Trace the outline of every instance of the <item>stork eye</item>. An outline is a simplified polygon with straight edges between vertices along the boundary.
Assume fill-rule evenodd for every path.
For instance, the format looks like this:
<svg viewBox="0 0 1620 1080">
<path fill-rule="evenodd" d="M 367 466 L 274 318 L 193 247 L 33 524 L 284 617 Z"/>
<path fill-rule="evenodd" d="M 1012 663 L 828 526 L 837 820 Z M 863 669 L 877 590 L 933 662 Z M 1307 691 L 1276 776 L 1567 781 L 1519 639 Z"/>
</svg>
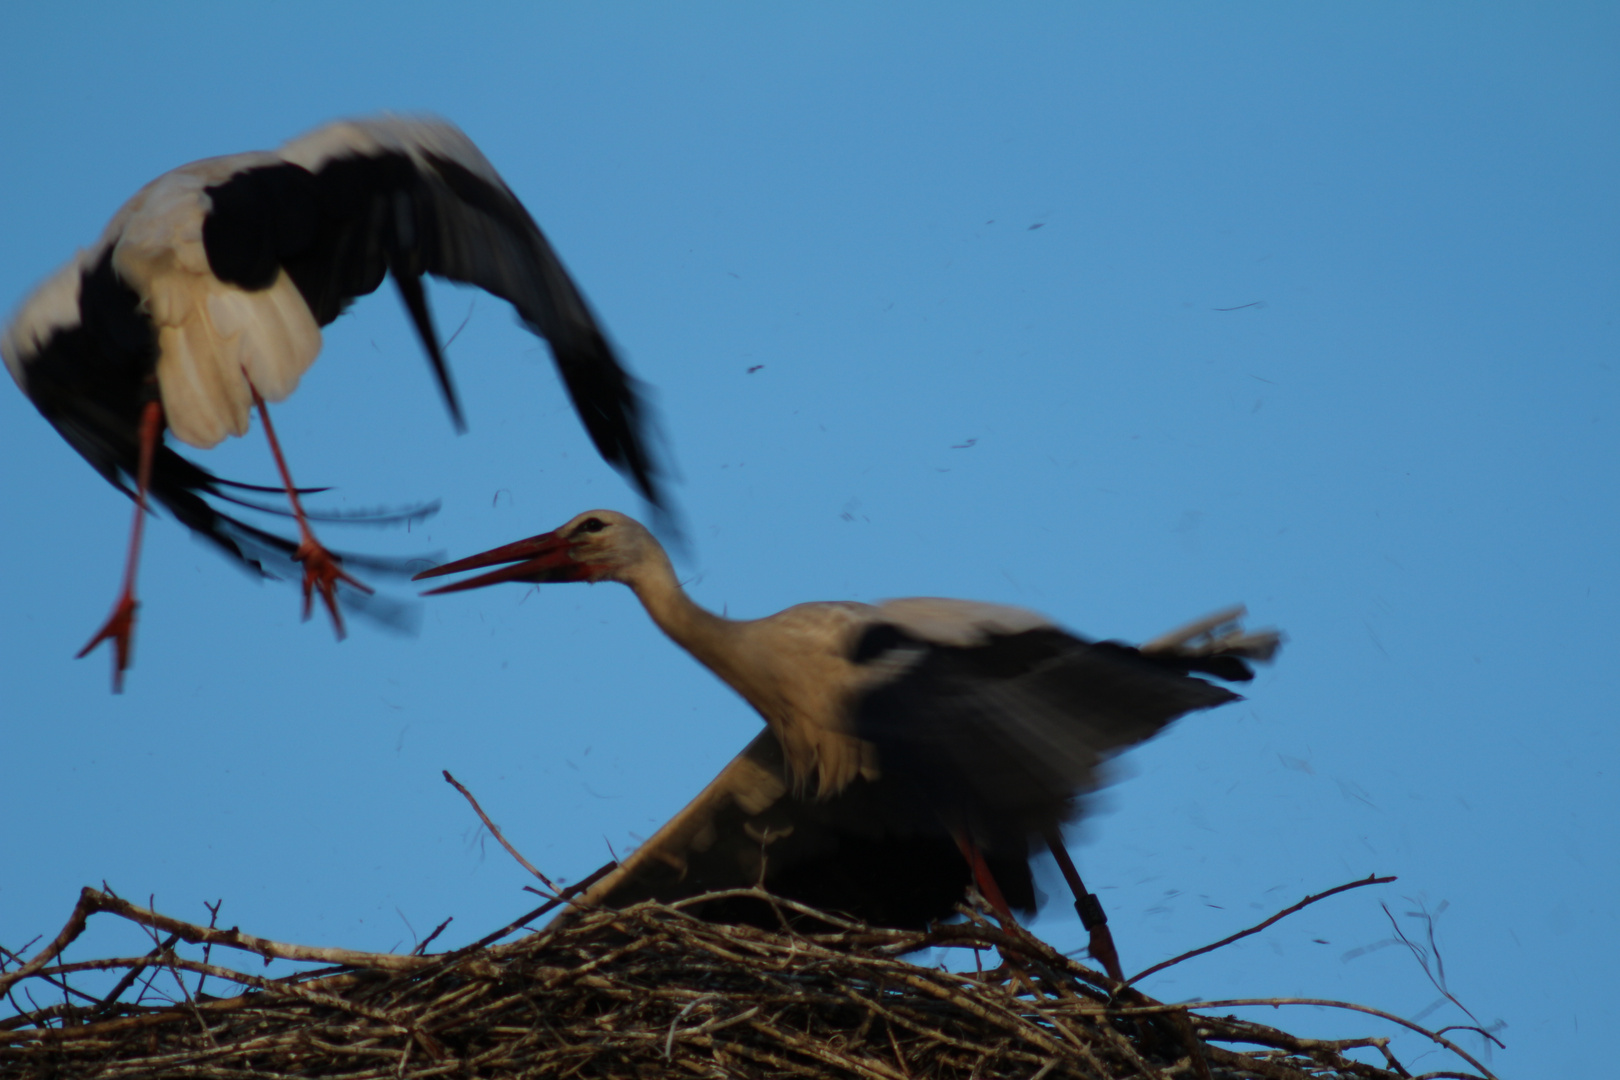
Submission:
<svg viewBox="0 0 1620 1080">
<path fill-rule="evenodd" d="M 608 527 L 600 518 L 592 517 L 585 520 L 580 527 L 578 531 L 592 533 L 597 533 L 602 531 Z"/>
</svg>

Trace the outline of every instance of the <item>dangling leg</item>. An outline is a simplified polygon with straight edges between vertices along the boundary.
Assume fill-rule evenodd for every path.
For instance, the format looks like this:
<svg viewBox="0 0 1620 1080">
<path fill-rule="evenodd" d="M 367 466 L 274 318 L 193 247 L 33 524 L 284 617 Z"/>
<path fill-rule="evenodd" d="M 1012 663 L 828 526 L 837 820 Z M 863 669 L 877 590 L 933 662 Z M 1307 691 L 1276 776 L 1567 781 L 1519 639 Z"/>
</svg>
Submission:
<svg viewBox="0 0 1620 1080">
<path fill-rule="evenodd" d="M 374 591 L 344 571 L 339 562 L 315 537 L 302 509 L 300 499 L 279 445 L 264 401 L 249 378 L 249 386 L 262 420 L 267 438 L 288 495 L 301 535 L 300 543 L 293 557 L 304 565 L 303 592 L 303 617 L 306 621 L 312 613 L 313 595 L 317 588 L 332 619 L 337 637 L 341 641 L 347 634 L 337 601 L 335 588 L 338 581 L 342 581 L 368 594 Z"/>
<path fill-rule="evenodd" d="M 977 846 L 965 833 L 953 829 L 952 834 L 963 856 L 970 866 L 976 886 L 998 916 L 1006 923 L 1016 925 L 1011 909 Z"/>
<path fill-rule="evenodd" d="M 1090 933 L 1089 951 L 1111 977 L 1122 984 L 1125 980 L 1115 945 L 1108 927 L 1106 915 L 1097 897 L 1086 889 L 1066 849 L 1060 832 L 1053 828 L 1047 831 L 1044 838 L 1075 898 L 1074 905 L 1083 925 Z"/>
<path fill-rule="evenodd" d="M 134 622 L 138 603 L 135 598 L 135 582 L 143 536 L 152 461 L 162 428 L 162 408 L 159 400 L 151 400 L 143 407 L 138 433 L 138 456 L 136 504 L 123 584 L 112 613 L 102 627 L 75 657 L 82 659 L 108 638 L 114 641 L 114 664 L 112 687 L 114 693 L 122 693 L 123 672 L 130 666 Z"/>
</svg>

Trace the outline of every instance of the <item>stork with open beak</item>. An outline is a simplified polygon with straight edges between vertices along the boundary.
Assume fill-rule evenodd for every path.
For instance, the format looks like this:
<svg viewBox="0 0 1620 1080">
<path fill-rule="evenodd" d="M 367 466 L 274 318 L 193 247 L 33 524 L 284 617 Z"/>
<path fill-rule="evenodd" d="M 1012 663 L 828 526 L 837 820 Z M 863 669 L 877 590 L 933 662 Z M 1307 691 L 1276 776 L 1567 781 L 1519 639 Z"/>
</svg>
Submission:
<svg viewBox="0 0 1620 1080">
<path fill-rule="evenodd" d="M 1269 660 L 1281 640 L 1275 632 L 1245 633 L 1234 628 L 1238 608 L 1142 648 L 1082 638 L 1023 608 L 956 600 L 915 598 L 873 603 L 808 602 L 756 620 L 730 620 L 701 608 L 685 594 L 661 545 L 644 526 L 619 512 L 596 510 L 579 515 L 562 528 L 426 571 L 418 579 L 504 564 L 501 568 L 432 591 L 444 593 L 508 582 L 619 582 L 631 587 L 657 626 L 746 699 L 767 723 L 776 748 L 756 742 L 699 800 L 712 810 L 727 801 L 756 816 L 789 792 L 805 803 L 855 799 L 856 810 L 820 827 L 949 840 L 965 854 L 982 893 L 1001 911 L 1035 904 L 1028 870 L 1029 838 L 1052 839 L 1075 813 L 1077 796 L 1096 785 L 1100 763 L 1187 713 L 1237 700 L 1239 696 L 1192 673 L 1238 682 L 1253 678 L 1247 660 Z M 670 839 L 693 835 L 691 818 L 670 823 Z M 783 791 L 770 792 L 769 773 L 780 774 Z"/>
<path fill-rule="evenodd" d="M 336 587 L 341 582 L 368 592 L 314 536 L 271 425 L 266 403 L 286 399 L 321 350 L 321 329 L 391 275 L 426 351 L 456 428 L 465 426 L 420 279 L 424 273 L 479 287 L 511 303 L 525 326 L 548 343 L 575 408 L 599 452 L 656 506 L 663 506 L 641 398 L 587 304 L 528 211 L 467 136 L 442 119 L 383 116 L 330 124 L 273 150 L 210 158 L 177 168 L 144 186 L 114 217 L 98 241 L 41 284 L 0 334 L 0 352 L 11 375 L 47 420 L 102 476 L 137 502 L 125 575 L 113 613 L 80 655 L 109 640 L 114 643 L 114 690 L 128 665 L 136 606 L 134 585 L 147 497 L 154 497 L 194 532 L 260 573 L 255 550 L 276 549 L 303 562 L 304 615 L 317 591 L 343 637 Z M 246 525 L 216 508 L 205 497 L 241 502 L 224 489 L 265 490 L 220 479 L 164 446 L 164 433 L 204 450 L 246 430 L 257 409 L 301 534 L 297 544 Z"/>
</svg>

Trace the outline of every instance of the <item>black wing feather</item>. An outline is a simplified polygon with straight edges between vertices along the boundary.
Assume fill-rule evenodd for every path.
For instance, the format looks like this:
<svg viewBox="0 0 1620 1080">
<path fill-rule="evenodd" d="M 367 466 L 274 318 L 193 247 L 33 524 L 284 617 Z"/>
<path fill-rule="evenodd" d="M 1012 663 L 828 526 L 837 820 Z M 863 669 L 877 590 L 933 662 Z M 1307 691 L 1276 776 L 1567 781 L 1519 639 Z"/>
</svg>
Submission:
<svg viewBox="0 0 1620 1080">
<path fill-rule="evenodd" d="M 629 476 L 650 503 L 665 507 L 647 437 L 648 413 L 637 384 L 625 370 L 585 300 L 532 217 L 510 190 L 441 155 L 426 155 L 420 161 L 403 152 L 385 151 L 339 156 L 310 171 L 291 163 L 251 168 L 208 190 L 213 205 L 202 234 L 212 270 L 223 280 L 249 288 L 266 288 L 284 266 L 320 325 L 334 321 L 354 299 L 374 291 L 392 272 L 428 355 L 454 420 L 461 426 L 460 410 L 418 280 L 424 273 L 479 287 L 512 304 L 526 327 L 547 341 L 574 406 L 602 458 Z"/>
<path fill-rule="evenodd" d="M 139 461 L 139 418 L 147 402 L 156 398 L 159 389 L 151 375 L 157 361 L 157 337 L 152 324 L 141 309 L 139 295 L 114 274 L 110 252 L 81 272 L 79 323 L 55 331 L 25 367 L 25 392 L 42 415 L 101 476 L 131 498 Z M 150 495 L 182 524 L 252 572 L 269 577 L 297 576 L 296 542 L 255 527 L 214 507 L 205 496 L 241 502 L 222 487 L 269 491 L 283 490 L 223 480 L 160 442 L 153 456 Z M 423 560 L 378 558 L 344 553 L 345 564 L 403 578 L 419 568 Z M 390 626 L 408 622 L 411 615 L 385 610 L 379 602 L 371 602 L 368 610 Z M 387 523 L 403 515 L 375 515 L 376 523 Z M 369 522 L 371 517 L 344 516 L 345 521 Z M 351 607 L 360 605 L 360 594 L 353 594 Z"/>
<path fill-rule="evenodd" d="M 866 692 L 854 705 L 855 733 L 875 745 L 885 782 L 907 790 L 919 812 L 951 828 L 964 829 L 991 853 L 1027 843 L 1028 836 L 1059 826 L 1073 815 L 1076 795 L 1096 785 L 1098 765 L 1114 753 L 1148 738 L 1185 713 L 1237 700 L 1237 694 L 1185 674 L 1184 661 L 1165 661 L 1120 644 L 1087 641 L 1056 629 L 1044 628 L 1015 634 L 991 635 L 983 646 L 955 647 L 917 641 L 901 632 L 895 648 L 910 651 L 910 663 L 895 677 Z"/>
<path fill-rule="evenodd" d="M 918 928 L 952 915 L 973 880 L 951 832 L 970 831 L 1011 907 L 1032 912 L 1040 900 L 1031 873 L 1032 835 L 1041 839 L 1075 812 L 1075 796 L 1093 785 L 1098 764 L 1116 751 L 1149 737 L 1185 712 L 1237 699 L 1235 694 L 1188 675 L 1189 670 L 1211 670 L 1239 680 L 1253 677 L 1239 656 L 1147 653 L 1113 642 L 1090 642 L 1054 628 L 990 635 L 981 646 L 956 647 L 930 642 L 891 622 L 868 625 L 849 648 L 852 663 L 892 665 L 900 674 L 858 700 L 857 731 L 877 745 L 880 771 L 828 796 L 796 791 L 775 734 L 767 728 L 691 803 L 585 895 L 589 904 L 626 905 L 648 899 L 670 902 L 759 884 L 775 895 L 883 926 Z M 705 919 L 775 928 L 792 914 L 754 897 L 727 897 L 686 909 Z"/>
<path fill-rule="evenodd" d="M 679 839 L 654 837 L 626 863 L 627 872 L 604 880 L 590 895 L 592 902 L 624 906 L 649 898 L 672 903 L 705 893 L 763 885 L 769 892 L 825 911 L 840 912 L 875 925 L 918 930 L 953 915 L 971 883 L 971 871 L 951 836 L 938 828 L 918 829 L 908 824 L 916 814 L 902 802 L 906 793 L 886 779 L 860 780 L 825 800 L 807 792 L 795 795 L 776 736 L 767 729 L 751 742 L 741 756 L 776 779 L 777 798 L 751 814 L 733 798 L 716 799 Z M 986 853 L 991 871 L 1012 907 L 1032 913 L 1038 901 L 1025 848 Z M 780 924 L 775 908 L 751 897 L 708 901 L 692 911 L 703 919 L 776 929 Z M 737 774 L 733 764 L 721 778 Z"/>
</svg>

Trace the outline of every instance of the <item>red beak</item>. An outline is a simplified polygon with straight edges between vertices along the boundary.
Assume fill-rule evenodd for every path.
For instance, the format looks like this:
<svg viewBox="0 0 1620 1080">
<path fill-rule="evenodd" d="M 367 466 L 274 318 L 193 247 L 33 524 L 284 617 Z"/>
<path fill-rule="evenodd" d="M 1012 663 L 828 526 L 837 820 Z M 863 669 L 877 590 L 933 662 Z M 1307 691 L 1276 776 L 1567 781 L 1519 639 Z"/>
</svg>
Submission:
<svg viewBox="0 0 1620 1080">
<path fill-rule="evenodd" d="M 428 591 L 422 595 L 434 595 L 470 589 L 511 581 L 542 583 L 583 581 L 588 569 L 572 559 L 568 542 L 555 532 L 549 532 L 499 547 L 419 573 L 411 580 L 419 580 L 502 563 L 516 564 L 465 580 Z"/>
</svg>

